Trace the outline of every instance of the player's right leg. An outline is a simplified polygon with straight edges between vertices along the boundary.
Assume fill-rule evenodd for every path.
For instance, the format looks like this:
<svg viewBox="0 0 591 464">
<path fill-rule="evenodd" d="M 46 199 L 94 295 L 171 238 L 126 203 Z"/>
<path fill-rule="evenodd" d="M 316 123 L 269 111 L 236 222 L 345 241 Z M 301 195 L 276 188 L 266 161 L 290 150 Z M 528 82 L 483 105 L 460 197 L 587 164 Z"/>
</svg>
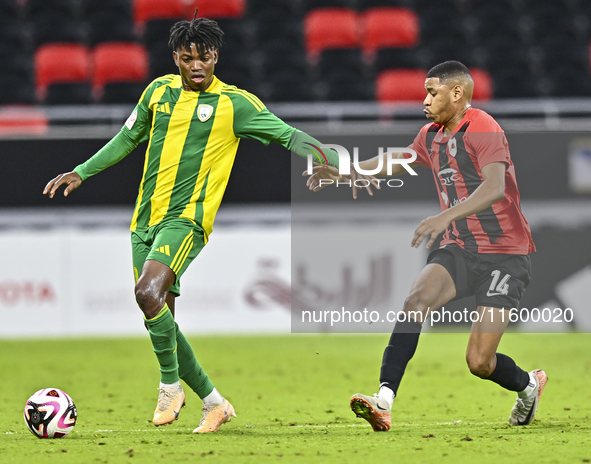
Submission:
<svg viewBox="0 0 591 464">
<path fill-rule="evenodd" d="M 380 378 L 380 392 L 373 397 L 360 394 L 353 395 L 350 401 L 351 408 L 356 415 L 367 420 L 375 431 L 388 431 L 391 425 L 391 417 L 390 413 L 393 401 L 408 363 L 415 353 L 422 325 L 432 310 L 437 309 L 455 297 L 456 291 L 454 282 L 446 267 L 438 263 L 429 263 L 419 274 L 412 286 L 410 293 L 405 302 L 403 309 L 407 316 L 407 320 L 397 322 L 387 347 L 384 352 Z"/>
<path fill-rule="evenodd" d="M 135 291 L 138 304 L 144 313 L 144 318 L 156 356 L 160 365 L 161 374 L 159 391 L 158 404 L 154 414 L 153 422 L 156 426 L 168 424 L 176 420 L 185 401 L 185 396 L 179 379 L 176 336 L 176 324 L 172 313 L 166 302 L 166 296 L 170 287 L 176 278 L 171 269 L 164 264 L 153 260 L 147 260 L 144 264 L 141 274 L 136 284 Z"/>
<path fill-rule="evenodd" d="M 511 412 L 509 421 L 511 425 L 529 425 L 534 419 L 540 398 L 548 378 L 543 370 L 538 369 L 528 373 L 519 367 L 511 357 L 496 351 L 509 319 L 509 312 L 502 309 L 479 306 L 477 310 L 480 316 L 478 321 L 473 323 L 466 353 L 466 359 L 471 373 L 480 378 L 492 381 L 506 389 L 517 393 L 517 400 Z"/>
<path fill-rule="evenodd" d="M 180 382 L 177 344 L 176 323 L 174 319 L 174 299 L 171 300 L 172 308 L 168 307 L 168 300 L 171 289 L 175 284 L 178 290 L 178 277 L 174 269 L 185 260 L 192 244 L 193 228 L 189 221 L 160 224 L 145 231 L 132 231 L 132 242 L 134 273 L 136 280 L 135 293 L 137 302 L 144 314 L 145 324 L 150 336 L 154 351 L 158 359 L 161 374 L 160 379 L 158 404 L 154 414 L 153 423 L 158 426 L 168 424 L 176 420 L 185 401 L 185 396 Z"/>
</svg>

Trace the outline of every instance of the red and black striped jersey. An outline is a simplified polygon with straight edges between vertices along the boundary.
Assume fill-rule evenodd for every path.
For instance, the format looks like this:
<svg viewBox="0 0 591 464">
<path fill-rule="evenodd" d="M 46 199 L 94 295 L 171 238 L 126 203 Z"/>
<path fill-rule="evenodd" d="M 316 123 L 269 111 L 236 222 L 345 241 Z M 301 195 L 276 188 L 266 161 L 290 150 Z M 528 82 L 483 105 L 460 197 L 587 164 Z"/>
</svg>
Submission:
<svg viewBox="0 0 591 464">
<path fill-rule="evenodd" d="M 520 199 L 515 172 L 505 134 L 496 121 L 484 111 L 470 108 L 454 132 L 446 135 L 443 126 L 432 123 L 425 125 L 421 130 L 410 147 L 417 152 L 416 164 L 431 168 L 438 188 L 440 203 L 443 212 L 467 199 L 483 182 L 481 169 L 488 164 L 500 161 L 506 165 L 505 184 L 505 198 L 490 207 L 478 213 L 451 223 L 444 234 L 441 245 L 454 243 L 466 249 L 481 253 L 517 254 L 524 255 L 536 250 L 532 239 L 530 227 L 520 208 Z"/>
</svg>

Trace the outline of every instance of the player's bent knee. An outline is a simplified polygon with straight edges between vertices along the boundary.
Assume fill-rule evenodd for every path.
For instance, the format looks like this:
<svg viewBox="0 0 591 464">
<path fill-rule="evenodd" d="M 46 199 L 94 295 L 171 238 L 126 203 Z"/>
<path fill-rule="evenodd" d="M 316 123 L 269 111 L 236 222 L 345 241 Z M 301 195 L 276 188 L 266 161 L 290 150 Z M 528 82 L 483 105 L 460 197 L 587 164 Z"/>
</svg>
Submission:
<svg viewBox="0 0 591 464">
<path fill-rule="evenodd" d="M 155 317 L 165 304 L 164 296 L 156 294 L 151 288 L 138 284 L 135 288 L 135 293 L 136 301 L 143 312 L 148 319 Z"/>
<path fill-rule="evenodd" d="M 424 295 L 422 291 L 418 290 L 410 293 L 405 300 L 404 305 L 404 312 L 415 311 L 420 311 L 426 313 L 431 306 L 429 299 Z"/>
<path fill-rule="evenodd" d="M 466 361 L 469 369 L 472 374 L 482 379 L 488 378 L 492 373 L 494 369 L 491 362 L 488 360 L 480 359 L 476 359 L 467 357 Z"/>
</svg>

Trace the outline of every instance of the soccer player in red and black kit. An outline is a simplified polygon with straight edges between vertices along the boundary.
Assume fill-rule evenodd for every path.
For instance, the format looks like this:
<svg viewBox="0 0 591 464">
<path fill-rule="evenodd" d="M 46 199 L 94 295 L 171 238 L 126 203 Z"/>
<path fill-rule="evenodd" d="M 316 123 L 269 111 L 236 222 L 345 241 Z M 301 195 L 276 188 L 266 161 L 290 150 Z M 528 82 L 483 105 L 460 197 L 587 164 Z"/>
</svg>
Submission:
<svg viewBox="0 0 591 464">
<path fill-rule="evenodd" d="M 433 122 L 424 126 L 410 146 L 417 154 L 416 162 L 410 165 L 431 168 L 436 182 L 442 213 L 422 220 L 416 230 L 410 246 L 417 247 L 428 237 L 427 248 L 431 248 L 439 234 L 445 231 L 440 247 L 429 254 L 426 265 L 415 280 L 404 304 L 404 310 L 408 316 L 405 321 L 398 321 L 383 356 L 379 393 L 372 397 L 360 394 L 354 394 L 349 403 L 354 413 L 368 421 L 375 431 L 388 431 L 391 426 L 391 408 L 406 367 L 416 351 L 422 324 L 432 312 L 452 300 L 475 295 L 478 312 L 483 320 L 473 323 L 467 347 L 466 360 L 472 375 L 495 382 L 505 389 L 517 392 L 517 400 L 509 418 L 511 425 L 527 425 L 533 421 L 541 394 L 548 378 L 543 370 L 524 371 L 508 356 L 497 352 L 497 348 L 509 320 L 508 310 L 516 307 L 530 279 L 530 255 L 535 249 L 529 226 L 521 211 L 515 172 L 504 133 L 491 115 L 470 106 L 474 85 L 470 71 L 458 61 L 448 61 L 431 68 L 426 77 L 425 115 Z M 323 187 L 321 179 L 341 179 L 335 169 L 317 166 L 307 185 L 315 191 Z M 360 163 L 362 169 L 376 169 L 380 160 L 376 157 Z M 402 174 L 405 170 L 401 164 L 394 165 L 392 175 Z M 385 154 L 382 172 L 377 175 L 387 175 Z M 405 157 L 403 153 L 398 153 L 398 159 Z"/>
</svg>

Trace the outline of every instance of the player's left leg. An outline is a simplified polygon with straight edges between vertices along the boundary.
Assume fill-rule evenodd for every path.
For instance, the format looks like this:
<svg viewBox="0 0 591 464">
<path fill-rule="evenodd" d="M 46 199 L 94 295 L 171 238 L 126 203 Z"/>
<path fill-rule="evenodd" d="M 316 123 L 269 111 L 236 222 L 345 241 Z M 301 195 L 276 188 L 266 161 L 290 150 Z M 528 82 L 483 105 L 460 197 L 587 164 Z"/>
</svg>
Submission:
<svg viewBox="0 0 591 464">
<path fill-rule="evenodd" d="M 196 433 L 205 433 L 215 431 L 224 423 L 230 421 L 232 417 L 236 417 L 233 407 L 217 390 L 195 357 L 193 350 L 187 339 L 176 324 L 176 331 L 177 353 L 179 369 L 179 376 L 202 400 L 204 404 L 202 408 L 202 418 L 199 425 L 194 431 Z M 167 303 L 174 315 L 176 295 L 170 292 L 167 298 Z"/>
<path fill-rule="evenodd" d="M 471 373 L 480 378 L 492 381 L 508 390 L 517 392 L 518 396 L 516 403 L 511 413 L 510 420 L 511 425 L 526 425 L 532 422 L 536 413 L 539 399 L 547 381 L 547 377 L 544 371 L 538 369 L 528 373 L 516 365 L 511 357 L 497 352 L 498 345 L 509 321 L 509 311 L 497 308 L 479 306 L 477 311 L 480 316 L 478 321 L 473 323 L 466 353 L 466 359 Z"/>
</svg>

